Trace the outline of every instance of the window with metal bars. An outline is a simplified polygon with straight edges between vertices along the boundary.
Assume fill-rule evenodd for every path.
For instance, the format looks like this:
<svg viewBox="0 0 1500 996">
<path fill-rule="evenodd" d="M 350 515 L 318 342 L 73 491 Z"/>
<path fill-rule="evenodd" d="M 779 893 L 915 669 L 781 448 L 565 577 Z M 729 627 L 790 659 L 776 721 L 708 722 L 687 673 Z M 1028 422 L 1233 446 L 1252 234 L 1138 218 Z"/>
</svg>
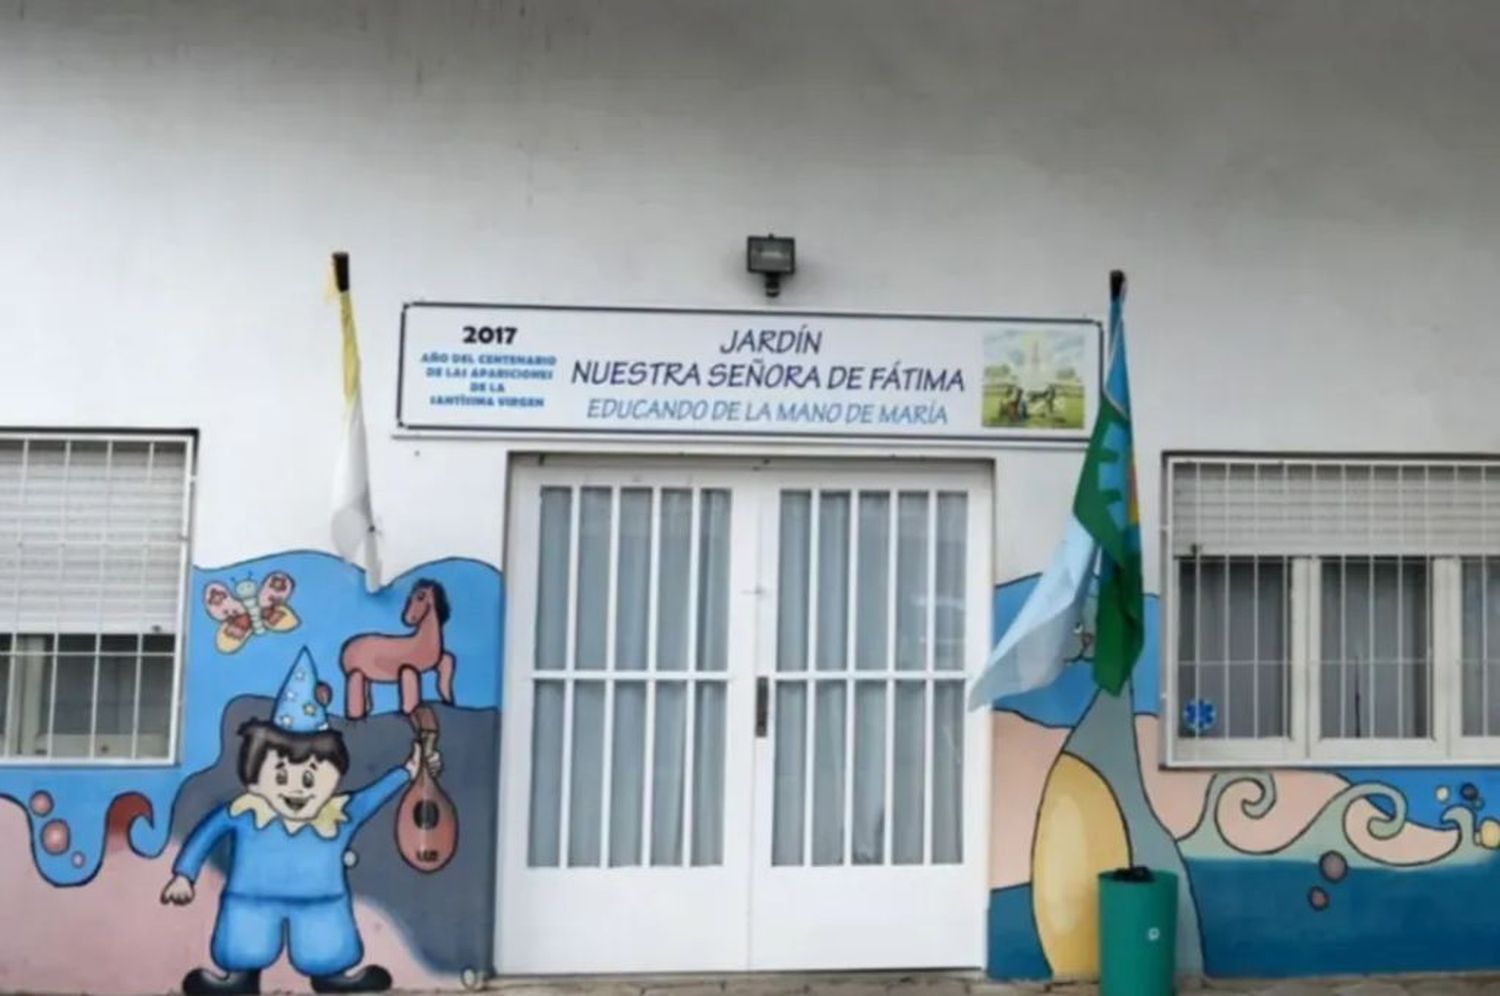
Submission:
<svg viewBox="0 0 1500 996">
<path fill-rule="evenodd" d="M 1485 461 L 1237 456 L 1170 456 L 1165 460 L 1163 530 L 1166 733 L 1169 761 L 1212 764 L 1470 760 L 1491 754 L 1500 739 L 1500 463 Z"/>
<path fill-rule="evenodd" d="M 0 433 L 0 763 L 159 761 L 175 756 L 182 602 L 187 564 L 188 501 L 193 453 L 190 436 L 86 433 Z"/>
</svg>

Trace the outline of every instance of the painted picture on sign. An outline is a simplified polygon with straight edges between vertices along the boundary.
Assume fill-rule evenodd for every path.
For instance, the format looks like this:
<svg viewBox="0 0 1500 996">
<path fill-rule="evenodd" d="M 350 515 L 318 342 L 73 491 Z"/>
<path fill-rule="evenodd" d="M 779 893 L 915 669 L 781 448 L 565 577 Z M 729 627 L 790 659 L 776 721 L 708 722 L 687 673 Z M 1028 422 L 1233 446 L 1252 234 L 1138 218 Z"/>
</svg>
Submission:
<svg viewBox="0 0 1500 996">
<path fill-rule="evenodd" d="M 1033 329 L 1006 328 L 985 333 L 985 359 L 981 422 L 987 428 L 1066 430 L 1080 430 L 1084 424 L 1086 405 L 1084 378 L 1089 355 L 1086 334 L 1081 330 L 1050 330 L 1044 333 Z"/>
</svg>

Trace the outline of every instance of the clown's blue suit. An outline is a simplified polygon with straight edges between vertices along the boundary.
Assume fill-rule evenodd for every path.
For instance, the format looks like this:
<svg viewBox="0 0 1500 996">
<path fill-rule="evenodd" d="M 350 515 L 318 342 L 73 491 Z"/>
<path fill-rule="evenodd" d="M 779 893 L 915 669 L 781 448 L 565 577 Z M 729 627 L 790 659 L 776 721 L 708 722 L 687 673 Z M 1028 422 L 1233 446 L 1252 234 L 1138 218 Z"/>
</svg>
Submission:
<svg viewBox="0 0 1500 996">
<path fill-rule="evenodd" d="M 174 872 L 195 881 L 206 859 L 222 836 L 231 835 L 233 851 L 228 879 L 223 891 L 211 946 L 212 959 L 226 972 L 264 970 L 279 957 L 285 936 L 292 966 L 307 976 L 331 976 L 357 965 L 364 953 L 353 915 L 344 857 L 354 833 L 410 780 L 410 775 L 400 766 L 353 795 L 335 796 L 315 817 L 292 828 L 262 799 L 248 793 L 211 812 L 197 825 L 184 844 L 175 863 Z"/>
</svg>

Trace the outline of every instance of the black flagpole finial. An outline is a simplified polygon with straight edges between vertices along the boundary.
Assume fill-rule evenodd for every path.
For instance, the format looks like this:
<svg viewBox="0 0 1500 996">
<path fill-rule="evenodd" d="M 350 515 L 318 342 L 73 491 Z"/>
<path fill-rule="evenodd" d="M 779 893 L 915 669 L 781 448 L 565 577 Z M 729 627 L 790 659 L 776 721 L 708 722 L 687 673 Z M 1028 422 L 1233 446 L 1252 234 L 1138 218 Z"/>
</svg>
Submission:
<svg viewBox="0 0 1500 996">
<path fill-rule="evenodd" d="M 1110 294 L 1112 300 L 1117 300 L 1122 297 L 1125 287 L 1125 274 L 1123 270 L 1114 269 L 1110 273 Z"/>
</svg>

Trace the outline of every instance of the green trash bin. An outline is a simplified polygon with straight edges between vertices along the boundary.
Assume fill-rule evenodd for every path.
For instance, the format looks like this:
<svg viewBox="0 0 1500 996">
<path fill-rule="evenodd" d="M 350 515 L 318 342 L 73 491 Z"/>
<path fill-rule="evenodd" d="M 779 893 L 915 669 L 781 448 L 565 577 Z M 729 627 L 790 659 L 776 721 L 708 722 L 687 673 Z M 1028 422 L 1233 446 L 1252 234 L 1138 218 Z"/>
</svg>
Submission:
<svg viewBox="0 0 1500 996">
<path fill-rule="evenodd" d="M 1178 883 L 1175 873 L 1135 866 L 1103 873 L 1099 877 L 1100 996 L 1172 996 L 1175 992 L 1175 953 Z"/>
</svg>

